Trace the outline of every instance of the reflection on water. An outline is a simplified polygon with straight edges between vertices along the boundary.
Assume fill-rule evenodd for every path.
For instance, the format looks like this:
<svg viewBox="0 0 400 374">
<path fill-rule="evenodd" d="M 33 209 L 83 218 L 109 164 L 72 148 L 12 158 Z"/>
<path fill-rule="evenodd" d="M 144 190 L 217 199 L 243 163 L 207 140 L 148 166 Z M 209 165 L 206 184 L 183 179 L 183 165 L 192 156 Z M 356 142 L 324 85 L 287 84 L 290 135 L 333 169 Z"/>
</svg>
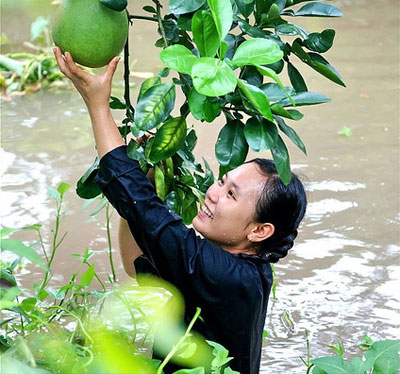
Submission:
<svg viewBox="0 0 400 374">
<path fill-rule="evenodd" d="M 341 72 L 349 88 L 343 89 L 321 79 L 314 71 L 302 70 L 312 91 L 319 91 L 333 98 L 332 103 L 303 109 L 305 119 L 294 125 L 307 146 L 308 157 L 291 146 L 290 151 L 294 170 L 305 178 L 310 204 L 295 246 L 288 257 L 276 266 L 278 280 L 277 301 L 271 303 L 265 327 L 270 333 L 264 344 L 261 374 L 304 373 L 299 356 L 306 357 L 306 329 L 310 332 L 312 356 L 332 354 L 326 346 L 341 339 L 348 355 L 359 353 L 355 347 L 365 333 L 376 339 L 397 338 L 399 302 L 396 296 L 400 283 L 399 268 L 399 249 L 398 168 L 388 166 L 398 159 L 398 93 L 396 85 L 396 73 L 398 69 L 398 38 L 392 31 L 397 25 L 395 1 L 369 2 L 362 0 L 341 0 L 333 2 L 342 7 L 346 18 L 339 20 L 304 19 L 307 29 L 316 30 L 332 27 L 337 29 L 336 44 L 327 59 Z M 74 91 L 40 93 L 2 103 L 2 146 L 1 159 L 2 181 L 2 225 L 13 227 L 36 223 L 43 223 L 45 240 L 49 241 L 54 223 L 54 202 L 46 196 L 47 186 L 56 187 L 62 180 L 73 185 L 92 163 L 95 154 L 88 116 L 82 101 Z M 89 221 L 88 210 L 82 210 L 83 201 L 71 190 L 67 194 L 61 231 L 68 231 L 67 238 L 56 255 L 53 284 L 62 284 L 78 266 L 78 261 L 69 255 L 81 252 L 88 246 L 96 252 L 96 270 L 105 276 L 109 268 L 106 252 L 107 245 L 103 213 L 99 213 L 99 220 Z M 158 69 L 157 51 L 152 45 L 155 26 L 142 23 L 134 29 L 131 36 L 137 71 L 154 71 Z M 196 152 L 216 168 L 213 146 L 219 130 L 212 124 L 196 124 L 199 140 Z M 42 275 L 37 268 L 30 267 L 19 274 L 19 279 L 27 288 Z M 354 135 L 347 138 L 336 134 L 345 125 L 351 127 Z M 113 244 L 116 249 L 116 213 L 112 219 Z M 28 240 L 37 240 L 33 233 L 21 232 L 18 236 Z M 122 266 L 115 250 L 118 275 L 123 278 Z M 122 80 L 120 71 L 114 87 L 120 91 Z M 143 4 L 132 4 L 138 14 Z M 293 326 L 287 323 L 286 315 L 293 321 Z"/>
</svg>

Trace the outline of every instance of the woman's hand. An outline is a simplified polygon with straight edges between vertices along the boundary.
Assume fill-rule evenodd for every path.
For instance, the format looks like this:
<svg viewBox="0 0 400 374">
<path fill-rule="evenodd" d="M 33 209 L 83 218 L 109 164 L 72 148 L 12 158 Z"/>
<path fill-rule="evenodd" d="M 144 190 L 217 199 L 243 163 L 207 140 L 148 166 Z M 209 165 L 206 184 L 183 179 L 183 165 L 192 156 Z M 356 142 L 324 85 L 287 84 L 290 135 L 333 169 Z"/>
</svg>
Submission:
<svg viewBox="0 0 400 374">
<path fill-rule="evenodd" d="M 88 108 L 91 121 L 99 158 L 101 158 L 107 153 L 117 147 L 125 144 L 112 116 L 109 106 L 109 100 L 111 92 L 111 81 L 120 58 L 116 57 L 110 61 L 103 75 L 95 76 L 84 71 L 76 66 L 70 54 L 65 51 L 65 59 L 62 55 L 59 47 L 55 47 L 54 52 L 60 71 L 70 79 L 84 100 Z"/>
<path fill-rule="evenodd" d="M 114 57 L 109 63 L 105 71 L 102 75 L 95 76 L 88 73 L 83 70 L 76 65 L 69 52 L 65 52 L 65 57 L 63 56 L 59 47 L 55 47 L 53 50 L 58 65 L 61 72 L 70 79 L 82 97 L 89 109 L 97 109 L 104 106 L 109 107 L 109 100 L 111 92 L 111 82 L 120 58 L 121 57 Z"/>
</svg>

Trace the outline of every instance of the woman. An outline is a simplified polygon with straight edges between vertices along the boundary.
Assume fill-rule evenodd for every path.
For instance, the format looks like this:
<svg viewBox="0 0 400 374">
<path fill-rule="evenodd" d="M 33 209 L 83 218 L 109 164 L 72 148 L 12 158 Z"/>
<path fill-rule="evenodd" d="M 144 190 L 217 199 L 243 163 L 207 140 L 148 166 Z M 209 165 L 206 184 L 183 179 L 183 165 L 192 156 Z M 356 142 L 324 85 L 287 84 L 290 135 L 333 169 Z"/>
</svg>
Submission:
<svg viewBox="0 0 400 374">
<path fill-rule="evenodd" d="M 153 187 L 141 170 L 137 162 L 127 157 L 125 144 L 113 119 L 109 107 L 112 78 L 120 57 L 113 58 L 102 76 L 93 76 L 76 67 L 69 52 L 63 57 L 59 48 L 55 48 L 54 52 L 61 71 L 70 78 L 88 107 L 100 162 L 100 168 L 96 181 L 105 195 L 125 220 L 120 229 L 122 255 L 127 272 L 133 274 L 132 260 L 134 259 L 137 272 L 149 267 L 160 277 L 172 283 L 182 292 L 186 303 L 186 319 L 190 320 L 197 306 L 202 309 L 202 320 L 194 327 L 208 339 L 223 344 L 234 358 L 230 363 L 231 368 L 243 374 L 259 372 L 262 337 L 269 294 L 272 284 L 271 262 L 276 262 L 287 254 L 297 234 L 297 228 L 305 213 L 306 198 L 302 184 L 294 174 L 288 187 L 283 184 L 272 161 L 259 159 L 248 162 L 226 174 L 222 179 L 212 185 L 207 192 L 204 205 L 193 221 L 193 226 L 204 238 L 197 236 L 195 231 L 186 227 L 178 215 L 170 212 L 166 204 L 157 197 Z M 127 224 L 136 242 L 127 233 Z M 139 257 L 142 251 L 146 259 Z"/>
</svg>

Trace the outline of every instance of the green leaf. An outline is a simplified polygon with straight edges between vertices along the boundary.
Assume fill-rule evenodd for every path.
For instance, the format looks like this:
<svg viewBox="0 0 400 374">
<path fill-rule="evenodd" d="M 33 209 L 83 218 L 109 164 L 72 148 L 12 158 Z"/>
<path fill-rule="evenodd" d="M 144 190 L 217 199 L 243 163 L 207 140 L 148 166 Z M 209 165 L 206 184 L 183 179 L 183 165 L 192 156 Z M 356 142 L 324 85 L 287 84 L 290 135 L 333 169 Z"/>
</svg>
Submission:
<svg viewBox="0 0 400 374">
<path fill-rule="evenodd" d="M 305 145 L 304 144 L 294 129 L 287 125 L 282 118 L 275 116 L 275 119 L 280 129 L 284 134 L 288 136 L 297 147 L 302 150 L 304 154 L 307 154 Z"/>
<path fill-rule="evenodd" d="M 346 367 L 345 362 L 343 358 L 339 356 L 326 356 L 328 357 L 323 357 L 312 360 L 311 361 L 316 367 L 325 371 L 328 373 L 347 374 L 354 374 L 350 372 L 346 369 Z"/>
<path fill-rule="evenodd" d="M 101 3 L 110 9 L 114 10 L 115 11 L 123 11 L 127 6 L 127 0 L 100 0 Z"/>
<path fill-rule="evenodd" d="M 30 225 L 17 228 L 13 228 L 3 227 L 0 232 L 0 238 L 7 236 L 13 232 L 20 230 L 27 230 L 31 229 L 34 230 L 39 231 L 42 226 L 43 225 L 37 224 L 32 224 L 34 225 Z"/>
<path fill-rule="evenodd" d="M 346 86 L 342 79 L 340 75 L 333 66 L 330 65 L 328 61 L 326 61 L 323 57 L 318 54 L 314 53 L 310 53 L 308 54 L 311 59 L 312 63 L 310 65 L 313 69 L 317 71 L 324 76 L 334 82 L 344 87 L 346 87 Z"/>
<path fill-rule="evenodd" d="M 47 195 L 51 198 L 58 201 L 61 200 L 61 196 L 59 192 L 54 188 L 50 187 L 48 187 L 47 190 Z"/>
<path fill-rule="evenodd" d="M 207 122 L 211 122 L 220 114 L 221 110 L 219 104 L 215 102 L 211 102 L 207 96 L 200 94 L 193 88 L 190 92 L 188 99 L 189 108 L 193 116 L 198 120 L 206 120 Z"/>
<path fill-rule="evenodd" d="M 193 12 L 199 9 L 202 5 L 206 3 L 206 0 L 170 0 L 169 3 L 169 8 L 171 12 L 177 15 L 187 13 Z"/>
<path fill-rule="evenodd" d="M 147 79 L 142 82 L 139 93 L 137 101 L 139 101 L 146 91 L 150 88 L 161 83 L 161 79 L 160 76 L 155 76 Z"/>
<path fill-rule="evenodd" d="M 282 181 L 285 185 L 289 184 L 291 179 L 290 160 L 289 154 L 285 144 L 280 136 L 278 134 L 278 138 L 276 146 L 271 150 L 272 156 L 273 154 L 273 159 L 279 175 Z"/>
<path fill-rule="evenodd" d="M 175 152 L 183 146 L 186 136 L 187 123 L 183 117 L 177 117 L 169 120 L 164 124 L 160 128 L 157 132 L 154 138 L 151 148 L 149 156 L 149 160 L 154 163 L 172 156 Z"/>
<path fill-rule="evenodd" d="M 383 341 L 378 341 L 373 344 L 368 352 L 365 353 L 365 358 L 368 360 L 374 359 L 374 374 L 397 374 L 400 367 L 400 361 L 398 352 L 400 348 L 400 341 L 396 340 L 385 340 Z"/>
<path fill-rule="evenodd" d="M 33 41 L 37 39 L 43 32 L 49 24 L 49 19 L 41 16 L 39 16 L 31 25 L 30 33 L 31 37 L 31 41 Z"/>
<path fill-rule="evenodd" d="M 161 83 L 150 88 L 145 92 L 139 101 L 136 108 L 134 117 L 136 126 L 141 130 L 146 131 L 151 130 L 167 119 L 174 106 L 175 98 L 175 86 L 171 83 Z"/>
<path fill-rule="evenodd" d="M 307 38 L 308 34 L 309 35 L 308 31 L 299 26 L 292 23 L 286 23 L 284 24 L 277 25 L 275 29 L 278 36 L 279 35 L 299 35 L 303 38 Z"/>
<path fill-rule="evenodd" d="M 322 94 L 314 92 L 303 92 L 296 94 L 292 95 L 292 98 L 297 106 L 314 105 L 329 102 L 332 100 L 330 98 Z M 292 106 L 292 104 L 290 100 L 286 98 L 279 101 L 278 104 L 284 107 L 291 106 Z"/>
<path fill-rule="evenodd" d="M 166 186 L 164 174 L 162 169 L 159 165 L 155 165 L 154 170 L 154 175 L 156 191 L 158 196 L 163 200 L 165 199 L 166 191 Z"/>
<path fill-rule="evenodd" d="M 353 134 L 351 128 L 350 128 L 346 126 L 345 126 L 340 130 L 338 132 L 339 135 L 343 135 L 347 137 L 349 137 L 353 136 Z"/>
<path fill-rule="evenodd" d="M 231 27 L 233 20 L 233 13 L 232 6 L 230 0 L 208 0 L 208 4 L 215 24 L 220 41 L 224 40 Z"/>
<path fill-rule="evenodd" d="M 76 192 L 79 197 L 86 199 L 90 199 L 95 197 L 101 194 L 101 190 L 94 181 L 94 179 L 97 174 L 97 170 L 99 162 L 99 159 L 96 157 L 94 162 L 81 178 L 77 182 Z"/>
<path fill-rule="evenodd" d="M 283 53 L 280 48 L 278 44 L 273 41 L 267 39 L 257 38 L 247 40 L 241 44 L 240 44 L 235 53 L 232 60 L 232 65 L 236 67 L 247 65 L 259 65 L 270 64 L 280 60 L 283 56 Z"/>
<path fill-rule="evenodd" d="M 204 57 L 199 59 L 194 64 L 192 68 L 192 74 L 193 84 L 197 92 L 204 95 L 212 97 L 221 96 L 233 91 L 235 89 L 237 82 L 236 76 L 228 65 L 223 61 L 214 58 Z"/>
<path fill-rule="evenodd" d="M 191 224 L 193 219 L 197 214 L 198 213 L 196 196 L 193 192 L 192 189 L 188 189 L 185 191 L 185 195 L 182 201 L 182 214 L 181 214 L 183 222 L 187 225 Z"/>
<path fill-rule="evenodd" d="M 247 155 L 248 147 L 244 134 L 244 126 L 238 119 L 227 123 L 221 130 L 219 134 L 218 139 L 215 145 L 215 151 L 218 162 L 223 166 L 227 166 L 234 168 L 241 165 L 244 161 Z"/>
<path fill-rule="evenodd" d="M 285 110 L 281 105 L 277 104 L 273 104 L 271 107 L 272 113 L 289 119 L 296 120 L 296 121 L 301 119 L 305 116 L 302 113 L 296 110 Z"/>
<path fill-rule="evenodd" d="M 80 285 L 86 288 L 90 286 L 93 280 L 95 272 L 95 264 L 92 264 L 82 275 L 80 281 Z"/>
<path fill-rule="evenodd" d="M 1 268 L 1 274 L 0 278 L 2 279 L 2 287 L 4 287 L 4 281 L 7 282 L 7 286 L 10 287 L 17 287 L 17 283 L 12 273 L 2 267 Z"/>
<path fill-rule="evenodd" d="M 24 64 L 19 61 L 9 58 L 3 55 L 0 55 L 0 67 L 8 71 L 13 72 L 19 76 L 22 76 L 24 72 Z"/>
<path fill-rule="evenodd" d="M 155 8 L 151 6 L 143 6 L 145 7 L 141 8 L 147 12 L 151 13 L 156 14 L 157 12 Z"/>
<path fill-rule="evenodd" d="M 295 16 L 299 16 L 320 17 L 342 17 L 343 13 L 336 7 L 332 5 L 319 2 L 312 2 L 305 5 L 298 10 L 295 14 Z"/>
<path fill-rule="evenodd" d="M 218 50 L 220 44 L 220 40 L 217 31 L 213 18 L 210 12 L 204 10 L 200 10 L 194 14 L 192 21 L 192 26 L 193 38 L 200 53 L 200 56 L 205 57 L 214 57 Z"/>
<path fill-rule="evenodd" d="M 265 38 L 267 34 L 266 33 L 266 32 L 257 27 L 252 26 L 247 22 L 239 18 L 238 17 L 237 21 L 240 28 L 242 32 L 254 38 Z"/>
<path fill-rule="evenodd" d="M 290 81 L 292 85 L 296 92 L 304 92 L 308 91 L 306 84 L 302 76 L 299 72 L 294 66 L 294 65 L 289 62 L 287 64 L 288 73 Z"/>
<path fill-rule="evenodd" d="M 63 182 L 61 182 L 57 188 L 57 190 L 60 194 L 62 198 L 64 194 L 68 191 L 71 186 L 70 184 Z"/>
<path fill-rule="evenodd" d="M 277 102 L 287 97 L 287 94 L 281 88 L 278 84 L 272 83 L 268 83 L 264 84 L 259 87 L 267 96 L 270 102 L 272 101 Z M 290 96 L 294 95 L 295 93 L 294 89 L 290 86 L 286 86 L 285 89 Z"/>
<path fill-rule="evenodd" d="M 20 308 L 25 312 L 30 312 L 34 309 L 37 302 L 37 299 L 34 297 L 29 297 L 25 299 L 20 303 Z"/>
<path fill-rule="evenodd" d="M 260 88 L 253 86 L 242 80 L 238 78 L 238 86 L 243 93 L 251 103 L 264 117 L 272 122 L 273 118 L 270 106 L 269 101 L 266 95 Z"/>
<path fill-rule="evenodd" d="M 203 374 L 205 373 L 205 369 L 201 367 L 197 367 L 199 368 L 185 369 L 181 369 L 179 370 L 174 372 L 173 374 Z M 194 344 L 193 342 L 192 344 Z"/>
<path fill-rule="evenodd" d="M 245 0 L 234 0 L 234 2 L 236 5 L 240 14 L 241 14 L 245 17 L 248 18 L 250 15 L 254 10 L 254 0 L 249 0 L 251 1 Z"/>
<path fill-rule="evenodd" d="M 50 271 L 48 267 L 45 265 L 40 257 L 34 249 L 25 245 L 21 241 L 12 239 L 1 239 L 1 251 L 6 250 L 11 252 L 15 254 L 20 257 L 23 257 L 27 259 L 40 267 L 46 271 Z"/>
<path fill-rule="evenodd" d="M 266 67 L 258 66 L 257 67 L 258 71 L 265 76 L 267 76 L 273 79 L 279 86 L 289 99 L 293 105 L 294 107 L 295 103 L 291 96 L 285 88 L 282 83 L 277 74 L 271 69 Z"/>
<path fill-rule="evenodd" d="M 131 139 L 128 144 L 127 149 L 127 156 L 132 159 L 139 161 L 145 161 L 144 150 L 134 139 Z"/>
<path fill-rule="evenodd" d="M 365 374 L 366 371 L 371 369 L 373 366 L 373 361 L 369 360 L 363 361 L 362 357 L 356 357 L 349 363 L 346 362 L 346 368 L 353 374 Z"/>
<path fill-rule="evenodd" d="M 276 144 L 278 137 L 278 132 L 277 128 L 274 123 L 266 120 L 258 121 L 256 117 L 252 117 L 248 119 L 244 128 L 244 133 L 246 140 L 250 147 L 254 152 L 259 152 L 264 150 L 273 148 Z"/>
<path fill-rule="evenodd" d="M 275 27 L 282 24 L 286 24 L 288 22 L 287 21 L 281 18 L 281 16 L 280 11 L 281 11 L 276 3 L 272 4 L 269 10 L 267 15 L 262 15 L 261 19 L 261 23 L 262 27 Z"/>
<path fill-rule="evenodd" d="M 304 41 L 304 44 L 307 48 L 316 52 L 323 53 L 327 51 L 332 47 L 335 35 L 335 31 L 331 29 L 326 29 L 328 30 L 325 30 L 321 33 L 310 33 Z"/>
<path fill-rule="evenodd" d="M 310 66 L 315 70 L 327 78 L 336 83 L 340 85 L 345 87 L 345 85 L 337 71 L 321 56 L 315 53 L 306 53 L 301 47 L 298 41 L 295 41 L 291 48 L 294 53 L 304 62 Z"/>
<path fill-rule="evenodd" d="M 160 57 L 161 61 L 165 63 L 168 68 L 172 69 L 184 74 L 190 74 L 192 69 L 193 64 L 198 60 L 198 57 L 194 56 L 191 51 L 184 46 L 179 44 L 174 45 L 170 46 L 160 52 Z"/>
<path fill-rule="evenodd" d="M 126 109 L 126 104 L 124 103 L 119 99 L 117 97 L 111 96 L 110 98 L 111 100 L 109 104 L 109 107 L 112 109 Z"/>
</svg>

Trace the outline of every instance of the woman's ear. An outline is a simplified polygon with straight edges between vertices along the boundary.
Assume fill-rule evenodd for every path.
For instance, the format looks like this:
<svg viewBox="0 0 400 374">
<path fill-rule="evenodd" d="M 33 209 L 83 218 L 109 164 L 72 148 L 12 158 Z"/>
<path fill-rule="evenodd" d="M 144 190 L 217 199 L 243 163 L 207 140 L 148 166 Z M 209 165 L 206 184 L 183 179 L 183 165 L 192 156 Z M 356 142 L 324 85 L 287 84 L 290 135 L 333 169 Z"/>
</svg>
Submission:
<svg viewBox="0 0 400 374">
<path fill-rule="evenodd" d="M 269 223 L 263 223 L 259 224 L 257 223 L 252 229 L 250 233 L 248 234 L 248 238 L 249 242 L 260 242 L 270 237 L 274 234 L 275 228 L 273 224 Z"/>
</svg>

